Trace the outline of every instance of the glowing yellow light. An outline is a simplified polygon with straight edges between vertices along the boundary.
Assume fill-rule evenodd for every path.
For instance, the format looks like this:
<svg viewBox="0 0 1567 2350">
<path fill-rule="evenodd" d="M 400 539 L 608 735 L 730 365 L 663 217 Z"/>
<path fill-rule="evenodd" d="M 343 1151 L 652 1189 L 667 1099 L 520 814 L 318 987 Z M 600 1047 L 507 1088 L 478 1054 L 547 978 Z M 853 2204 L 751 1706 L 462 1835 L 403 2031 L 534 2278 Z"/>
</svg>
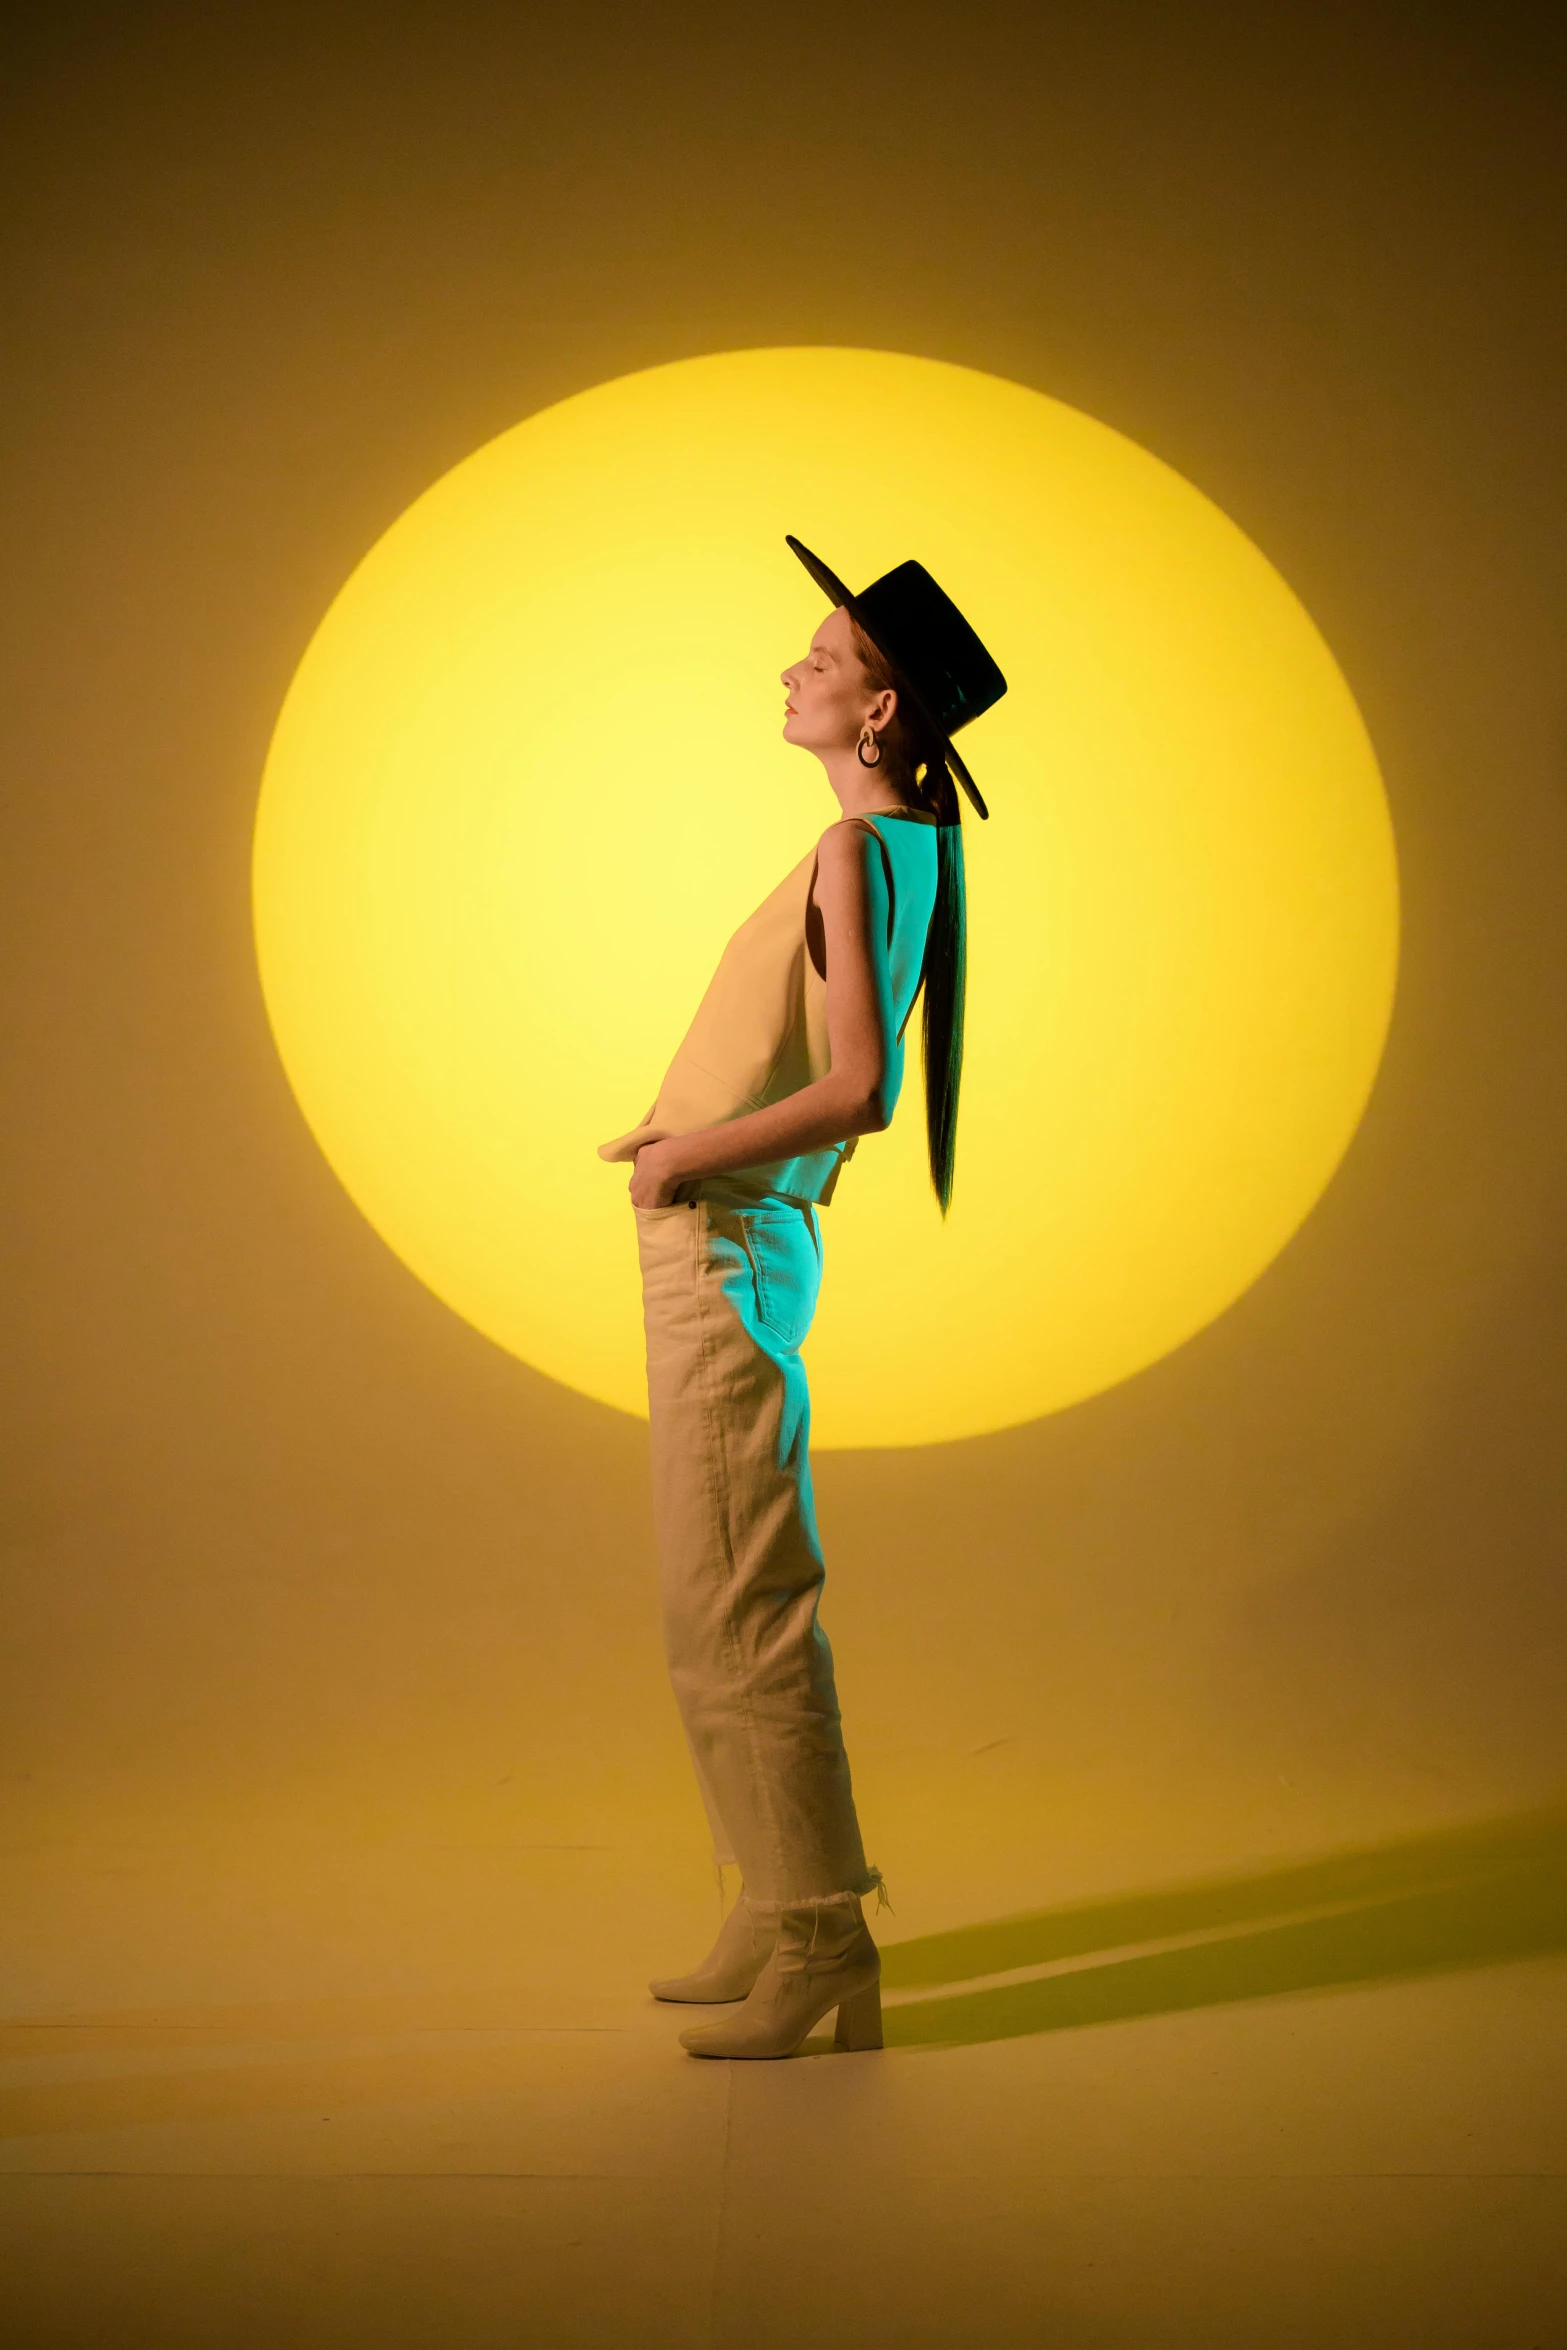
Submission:
<svg viewBox="0 0 1567 2350">
<path fill-rule="evenodd" d="M 824 1218 L 828 1275 L 810 1359 L 819 1444 L 922 1444 L 1029 1420 L 1102 1390 L 1165 1355 L 1223 1311 L 1277 1254 L 1322 1193 L 1362 1114 L 1390 1016 L 1398 934 L 1394 848 L 1373 752 L 1345 682 L 1301 604 L 1250 541 L 1190 484 L 1125 438 L 1055 400 L 973 371 L 888 353 L 788 348 L 713 355 L 608 383 L 526 420 L 441 478 L 377 543 L 330 608 L 293 681 L 268 759 L 256 831 L 255 912 L 265 999 L 285 1068 L 321 1148 L 363 1213 L 411 1270 L 481 1331 L 558 1380 L 632 1413 L 645 1410 L 634 1242 L 624 1176 L 594 1150 L 644 1111 L 728 935 L 837 813 L 815 759 L 782 745 L 780 668 L 804 648 L 825 607 L 782 539 L 791 529 L 857 585 L 914 554 L 958 600 L 1010 678 L 1010 695 L 961 738 L 994 817 L 968 826 L 972 974 L 956 1197 L 943 1227 L 926 1182 L 916 1057 L 894 1129 L 863 1142 Z"/>
</svg>

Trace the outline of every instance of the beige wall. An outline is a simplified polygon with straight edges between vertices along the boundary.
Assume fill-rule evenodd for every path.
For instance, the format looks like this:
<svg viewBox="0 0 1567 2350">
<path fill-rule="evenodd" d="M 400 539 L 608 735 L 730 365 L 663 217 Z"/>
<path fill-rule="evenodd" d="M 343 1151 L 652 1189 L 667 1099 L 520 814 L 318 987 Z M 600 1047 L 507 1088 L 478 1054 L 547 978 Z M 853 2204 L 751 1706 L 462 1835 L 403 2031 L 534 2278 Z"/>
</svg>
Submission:
<svg viewBox="0 0 1567 2350">
<path fill-rule="evenodd" d="M 1403 979 L 1384 1075 L 1346 1166 L 1281 1261 L 1216 1327 L 1120 1390 L 1025 1430 L 916 1454 L 830 1456 L 819 1471 L 833 1630 L 870 1842 L 918 1924 L 1521 1806 L 1567 1779 L 1563 1649 L 1567 861 L 1563 776 L 1559 59 L 1505 14 L 1466 34 L 1309 10 L 1260 36 L 1257 10 L 853 11 L 548 12 L 463 6 L 411 15 L 283 10 L 258 28 L 132 11 L 58 19 L 14 80 L 4 172 L 8 510 L 1 945 L 7 1012 L 4 1798 L 13 1850 L 311 1830 L 699 1850 L 652 1618 L 644 1430 L 507 1360 L 416 1286 L 340 1193 L 293 1109 L 260 1008 L 247 923 L 248 830 L 272 716 L 326 600 L 378 532 L 443 468 L 543 403 L 625 370 L 709 349 L 789 340 L 887 345 L 1011 374 L 1131 433 L 1225 506 L 1299 589 L 1345 667 L 1385 764 L 1408 893 Z"/>
</svg>

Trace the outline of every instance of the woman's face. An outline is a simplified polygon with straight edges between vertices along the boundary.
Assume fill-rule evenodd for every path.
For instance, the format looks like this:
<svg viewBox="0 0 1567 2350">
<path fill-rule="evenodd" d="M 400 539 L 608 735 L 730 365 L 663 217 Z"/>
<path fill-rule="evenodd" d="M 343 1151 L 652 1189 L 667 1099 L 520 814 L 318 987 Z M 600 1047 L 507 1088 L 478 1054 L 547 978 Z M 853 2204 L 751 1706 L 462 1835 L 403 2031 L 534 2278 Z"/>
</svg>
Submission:
<svg viewBox="0 0 1567 2350">
<path fill-rule="evenodd" d="M 853 748 L 868 717 L 878 728 L 884 724 L 897 697 L 873 690 L 855 650 L 848 613 L 840 606 L 820 624 L 804 659 L 781 673 L 787 694 L 783 740 L 818 753 Z"/>
</svg>

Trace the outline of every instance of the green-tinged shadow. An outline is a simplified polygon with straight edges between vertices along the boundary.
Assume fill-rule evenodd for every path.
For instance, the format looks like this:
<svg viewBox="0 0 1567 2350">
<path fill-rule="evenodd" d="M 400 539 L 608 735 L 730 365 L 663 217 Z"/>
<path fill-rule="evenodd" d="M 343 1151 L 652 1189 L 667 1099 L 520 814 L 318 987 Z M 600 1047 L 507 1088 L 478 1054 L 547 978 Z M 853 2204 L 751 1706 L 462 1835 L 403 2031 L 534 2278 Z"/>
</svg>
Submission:
<svg viewBox="0 0 1567 2350">
<path fill-rule="evenodd" d="M 888 1946 L 882 1953 L 886 1991 L 942 1986 L 1070 1960 L 1088 1961 L 1037 1980 L 962 1990 L 886 2010 L 887 2045 L 968 2044 L 1296 1992 L 1479 1967 L 1567 1950 L 1567 1804 L 1550 1808 L 1262 1872 L 1002 1919 Z M 1137 1947 L 1196 1935 L 1208 1938 L 1172 1950 Z"/>
</svg>

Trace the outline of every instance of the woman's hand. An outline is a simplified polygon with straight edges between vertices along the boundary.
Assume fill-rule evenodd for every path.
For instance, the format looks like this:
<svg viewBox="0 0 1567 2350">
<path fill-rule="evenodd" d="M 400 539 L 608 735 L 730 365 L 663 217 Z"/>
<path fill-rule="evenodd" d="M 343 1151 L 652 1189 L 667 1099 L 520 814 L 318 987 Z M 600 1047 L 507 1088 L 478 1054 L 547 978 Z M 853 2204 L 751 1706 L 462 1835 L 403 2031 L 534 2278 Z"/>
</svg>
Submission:
<svg viewBox="0 0 1567 2350">
<path fill-rule="evenodd" d="M 660 1208 L 675 1204 L 674 1194 L 688 1173 L 680 1166 L 677 1138 L 646 1141 L 636 1152 L 634 1169 L 629 1188 L 632 1205 L 642 1208 Z"/>
<path fill-rule="evenodd" d="M 624 1135 L 599 1146 L 598 1155 L 607 1162 L 635 1162 L 629 1193 L 634 1204 L 640 1207 L 660 1207 L 675 1204 L 673 1194 L 680 1183 L 689 1178 L 691 1170 L 675 1165 L 677 1139 L 660 1126 L 645 1121 Z"/>
</svg>

